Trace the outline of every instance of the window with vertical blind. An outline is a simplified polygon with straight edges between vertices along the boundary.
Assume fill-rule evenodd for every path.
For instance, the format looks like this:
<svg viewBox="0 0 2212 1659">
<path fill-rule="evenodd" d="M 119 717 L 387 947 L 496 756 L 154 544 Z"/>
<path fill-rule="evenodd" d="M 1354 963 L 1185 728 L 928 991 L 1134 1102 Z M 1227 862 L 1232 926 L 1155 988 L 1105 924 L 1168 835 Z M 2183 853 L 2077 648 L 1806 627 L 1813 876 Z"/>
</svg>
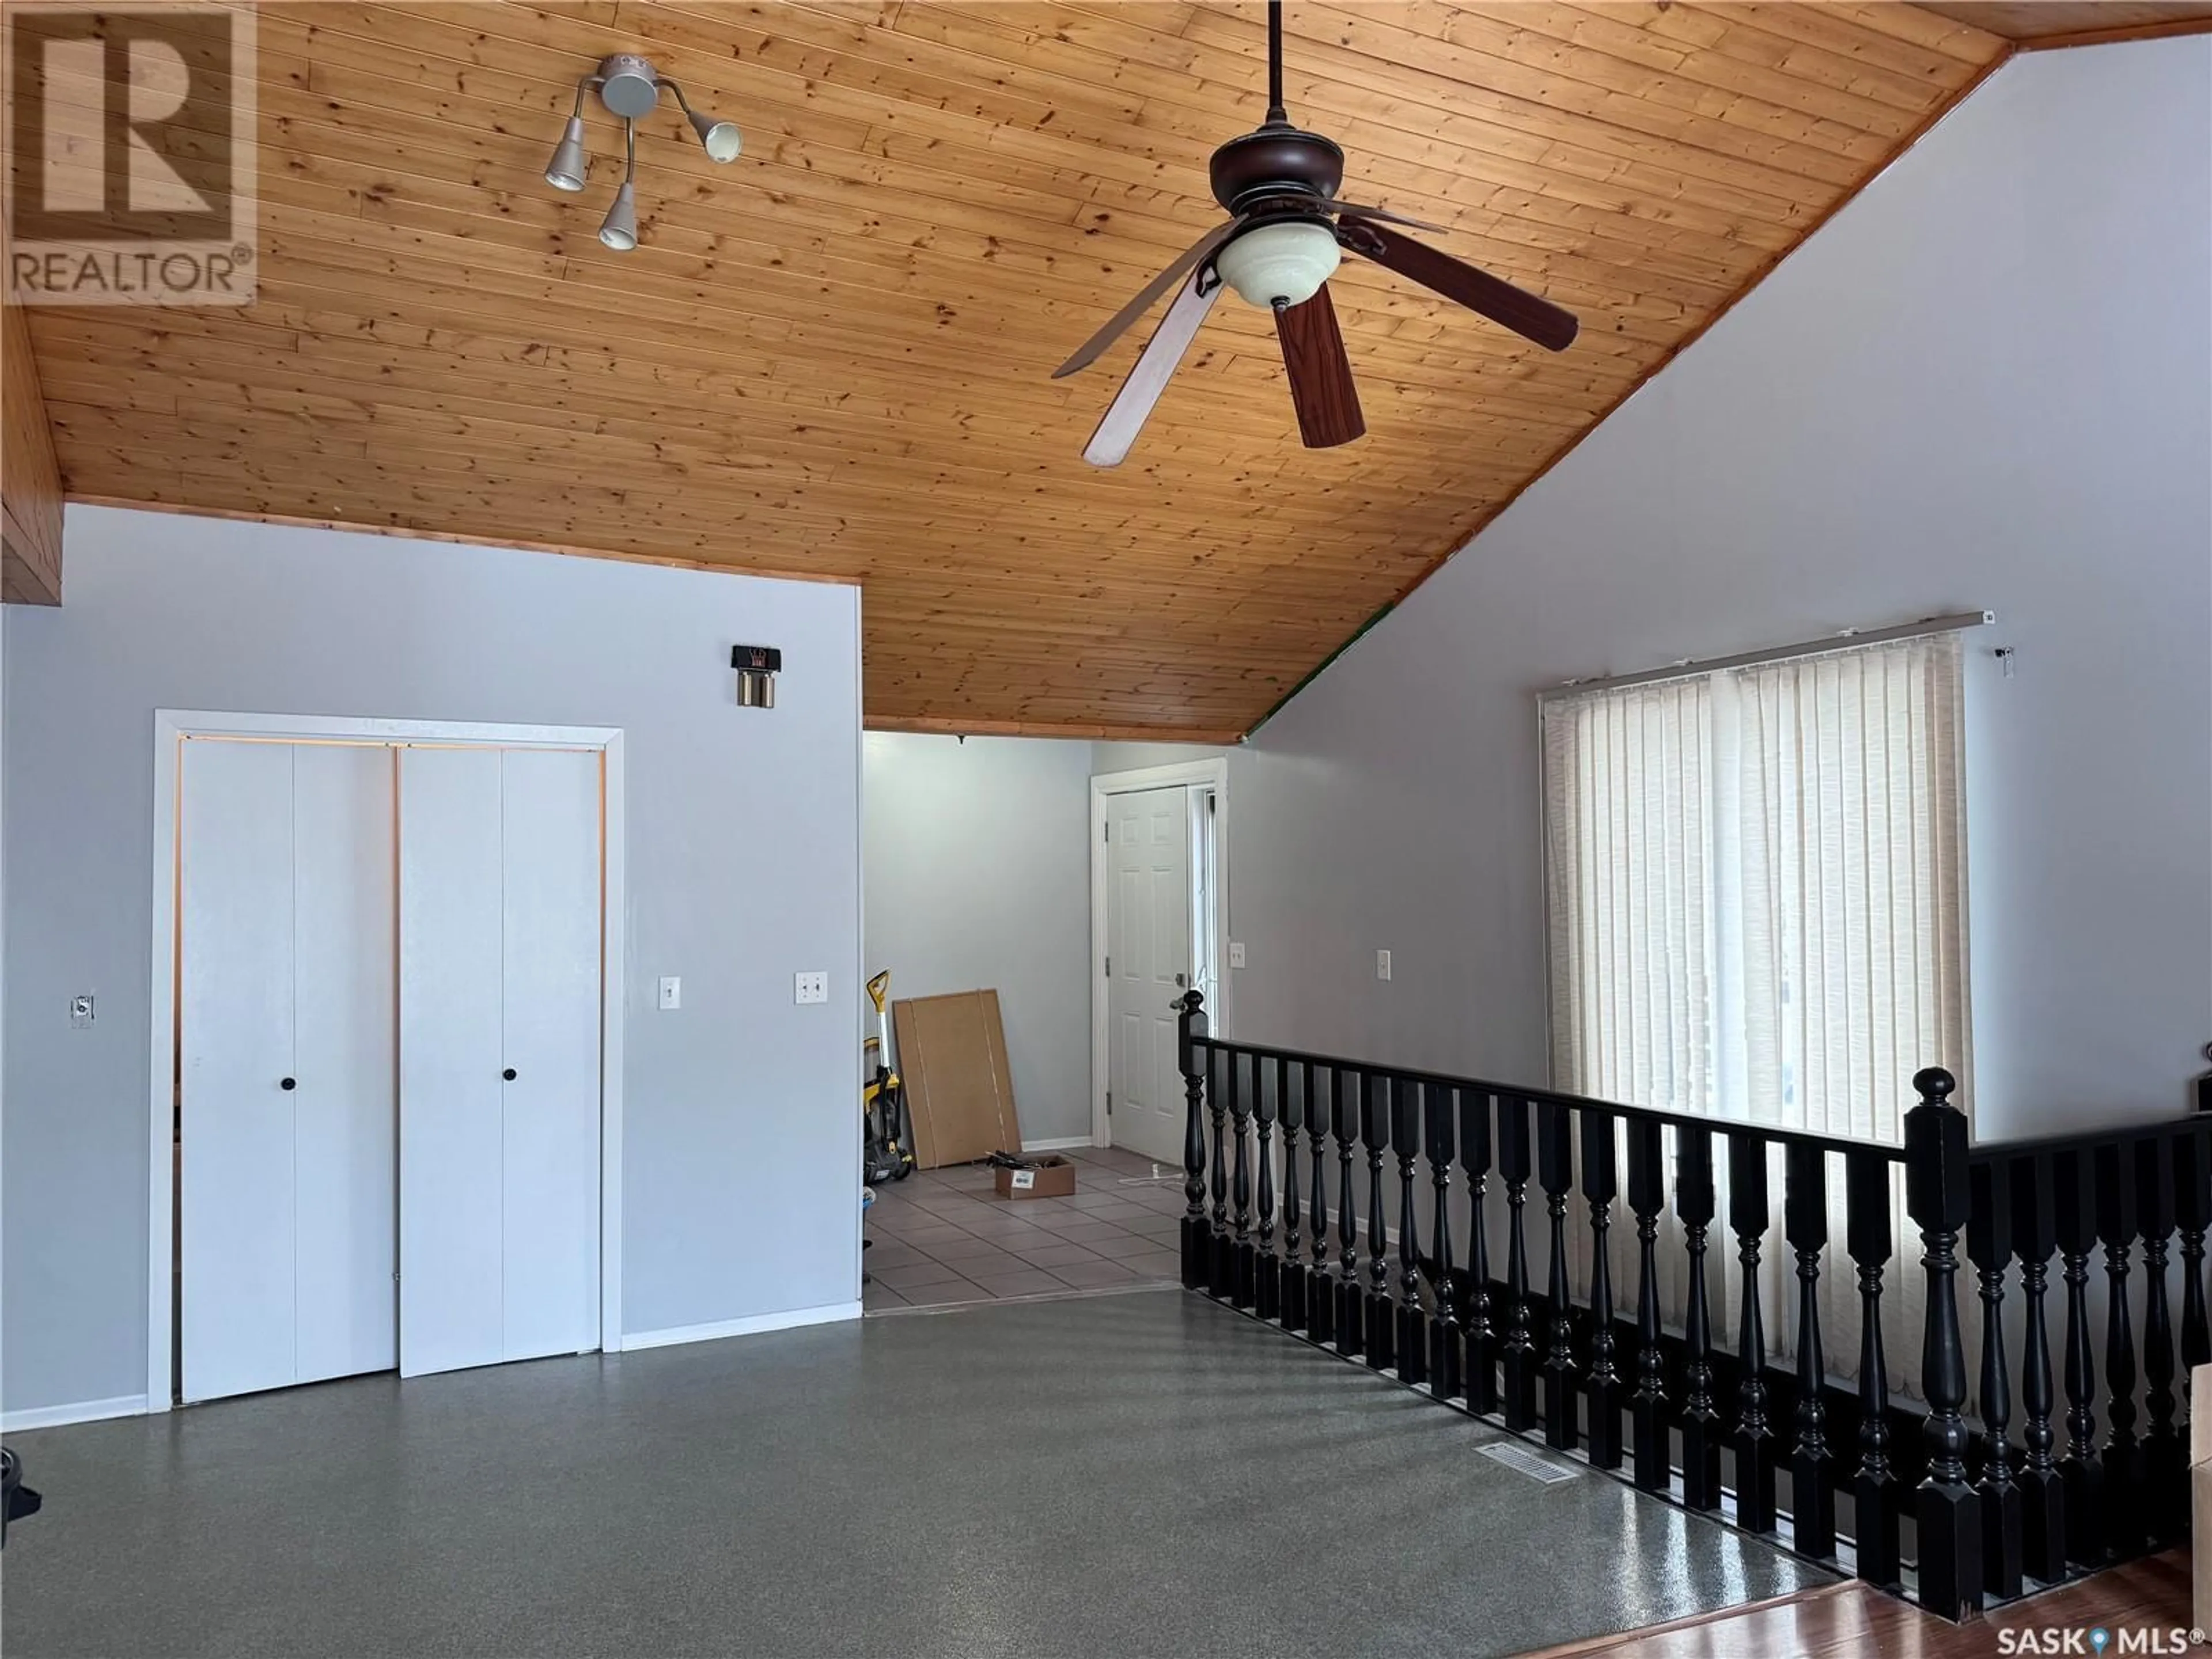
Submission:
<svg viewBox="0 0 2212 1659">
<path fill-rule="evenodd" d="M 1827 1134 L 1896 1143 L 1915 1070 L 1940 1064 L 1959 1075 L 1962 1104 L 1971 1100 L 1960 641 L 1948 631 L 1547 698 L 1541 706 L 1554 1085 L 1595 1097 Z"/>
</svg>

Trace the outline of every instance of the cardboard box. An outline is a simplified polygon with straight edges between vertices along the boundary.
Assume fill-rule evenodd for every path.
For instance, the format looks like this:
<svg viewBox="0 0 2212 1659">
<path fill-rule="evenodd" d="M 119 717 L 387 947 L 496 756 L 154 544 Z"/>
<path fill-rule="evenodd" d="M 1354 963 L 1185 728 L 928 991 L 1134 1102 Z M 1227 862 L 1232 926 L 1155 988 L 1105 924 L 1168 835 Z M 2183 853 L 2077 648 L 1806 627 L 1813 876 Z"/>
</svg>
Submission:
<svg viewBox="0 0 2212 1659">
<path fill-rule="evenodd" d="M 995 1170 L 998 1196 L 1006 1199 L 1029 1199 L 1072 1195 L 1076 1190 L 1075 1166 L 1072 1161 L 1056 1155 L 1046 1155 L 1035 1159 L 1035 1168 L 1018 1170 L 1000 1166 Z"/>
<path fill-rule="evenodd" d="M 994 989 L 900 1000 L 892 1006 L 897 1064 L 903 1080 L 918 1166 L 924 1169 L 977 1162 L 995 1151 L 1020 1148 L 1022 1135 L 1012 1094 L 999 1001 Z"/>
<path fill-rule="evenodd" d="M 2191 1559 L 2193 1589 L 2193 1622 L 2198 1629 L 2212 1630 L 2212 1364 L 2194 1367 L 2190 1373 L 2190 1481 L 2192 1516 Z"/>
</svg>

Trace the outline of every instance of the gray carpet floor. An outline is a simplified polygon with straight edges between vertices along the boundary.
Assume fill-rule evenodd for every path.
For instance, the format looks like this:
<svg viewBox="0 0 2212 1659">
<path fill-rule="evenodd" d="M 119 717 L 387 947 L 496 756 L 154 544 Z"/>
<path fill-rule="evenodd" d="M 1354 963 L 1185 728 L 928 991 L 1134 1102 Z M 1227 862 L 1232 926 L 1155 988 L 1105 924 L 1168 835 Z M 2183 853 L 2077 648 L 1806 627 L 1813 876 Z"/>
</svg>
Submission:
<svg viewBox="0 0 2212 1659">
<path fill-rule="evenodd" d="M 612 1357 L 555 1359 L 400 1382 L 383 1376 L 13 1437 L 48 1506 L 8 1535 L 0 1642 L 7 1655 L 743 1655 L 770 1659 L 1056 1659 L 1502 1655 L 1775 1595 L 1822 1579 L 1774 1550 L 1587 1473 L 1548 1486 L 1476 1454 L 1494 1431 L 1182 1291 L 1151 1291 L 884 1319 Z"/>
</svg>

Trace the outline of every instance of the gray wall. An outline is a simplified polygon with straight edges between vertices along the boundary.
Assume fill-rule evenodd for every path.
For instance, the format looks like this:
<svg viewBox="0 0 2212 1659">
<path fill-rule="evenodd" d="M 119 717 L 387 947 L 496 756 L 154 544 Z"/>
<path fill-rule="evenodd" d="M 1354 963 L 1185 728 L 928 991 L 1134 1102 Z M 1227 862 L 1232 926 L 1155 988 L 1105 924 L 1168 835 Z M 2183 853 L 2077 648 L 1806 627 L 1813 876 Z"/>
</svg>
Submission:
<svg viewBox="0 0 2212 1659">
<path fill-rule="evenodd" d="M 1082 742 L 869 732 L 864 739 L 864 873 L 867 972 L 890 968 L 895 999 L 994 987 L 999 991 L 1018 1110 L 1026 1139 L 1088 1138 L 1091 1133 L 1090 882 L 1088 829 L 1091 745 Z"/>
<path fill-rule="evenodd" d="M 1986 606 L 2002 623 L 1967 635 L 1971 937 L 1979 1134 L 1990 1138 L 2180 1110 L 2212 1018 L 2212 40 L 2199 38 L 2027 55 L 2006 67 L 1231 758 L 1231 930 L 1250 953 L 1236 987 L 1238 1035 L 1516 1079 L 1546 1073 L 1539 772 L 1531 692 L 1548 683 L 1815 638 L 1837 629 Z M 1154 763 L 1158 749 L 1100 744 L 1098 770 Z M 2000 677 L 1990 648 L 2016 647 L 2017 677 Z M 1393 982 L 1373 978 L 1376 947 L 1394 950 Z"/>
<path fill-rule="evenodd" d="M 386 538 L 72 507 L 67 517 L 68 605 L 58 611 L 8 606 L 5 620 L 5 1091 L 0 1117 L 4 1268 L 0 1398 L 10 1410 L 134 1395 L 145 1389 L 153 711 L 157 708 L 612 726 L 625 729 L 629 842 L 623 1322 L 637 1333 L 852 1300 L 857 1288 L 859 832 L 858 594 L 851 589 Z M 772 714 L 737 708 L 727 653 L 738 641 L 781 646 L 787 665 Z M 795 1007 L 791 975 L 802 968 L 831 972 L 831 1006 Z M 96 1027 L 70 1030 L 64 999 L 80 990 L 100 996 Z M 657 975 L 684 978 L 682 1011 L 655 1012 Z"/>
</svg>

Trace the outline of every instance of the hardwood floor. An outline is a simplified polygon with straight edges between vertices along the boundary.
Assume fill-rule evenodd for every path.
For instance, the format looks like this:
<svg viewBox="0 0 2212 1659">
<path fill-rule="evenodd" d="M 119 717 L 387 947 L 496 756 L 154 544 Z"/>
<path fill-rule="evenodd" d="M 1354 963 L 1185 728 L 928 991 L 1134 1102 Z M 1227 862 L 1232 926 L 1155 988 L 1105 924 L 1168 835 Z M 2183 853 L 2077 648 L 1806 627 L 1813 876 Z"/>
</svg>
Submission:
<svg viewBox="0 0 2212 1659">
<path fill-rule="evenodd" d="M 1534 1659 L 1987 1659 L 2008 1652 L 2095 1652 L 2087 1632 L 2099 1627 L 2112 1633 L 2105 1652 L 2176 1655 L 2186 1651 L 2192 1604 L 2188 1551 L 2179 1549 L 2124 1565 L 2008 1607 L 1988 1618 L 1958 1626 L 1936 1619 L 1856 1582 L 1838 1583 L 1699 1619 L 1543 1650 Z M 2078 1632 L 2077 1645 L 2063 1645 L 2064 1636 L 2003 1641 L 2005 1631 Z"/>
</svg>

